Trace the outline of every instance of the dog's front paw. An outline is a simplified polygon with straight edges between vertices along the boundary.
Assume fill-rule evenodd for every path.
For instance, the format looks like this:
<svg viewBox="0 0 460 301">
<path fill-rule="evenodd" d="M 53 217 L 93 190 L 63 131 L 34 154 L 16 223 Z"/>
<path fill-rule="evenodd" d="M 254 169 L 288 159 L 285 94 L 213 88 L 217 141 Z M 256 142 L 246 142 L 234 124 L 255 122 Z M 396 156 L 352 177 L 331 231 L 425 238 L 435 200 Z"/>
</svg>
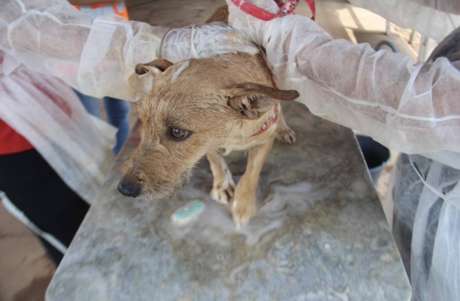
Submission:
<svg viewBox="0 0 460 301">
<path fill-rule="evenodd" d="M 254 198 L 246 199 L 242 199 L 235 197 L 232 207 L 232 213 L 233 219 L 235 224 L 238 229 L 242 226 L 247 224 L 250 220 L 256 213 L 256 199 Z"/>
<path fill-rule="evenodd" d="M 277 132 L 277 139 L 282 142 L 284 143 L 291 144 L 295 143 L 296 139 L 296 135 L 294 131 L 288 127 L 281 129 Z"/>
<path fill-rule="evenodd" d="M 221 183 L 213 185 L 213 187 L 210 194 L 213 199 L 222 204 L 227 205 L 231 204 L 232 201 L 234 196 L 235 190 L 235 184 L 230 174 L 230 177 L 226 177 L 225 181 Z"/>
<path fill-rule="evenodd" d="M 212 185 L 211 196 L 217 202 L 225 205 L 229 205 L 232 203 L 233 197 L 235 194 L 235 183 L 229 169 L 225 167 L 224 177 L 219 180 L 214 179 L 214 184 Z"/>
</svg>

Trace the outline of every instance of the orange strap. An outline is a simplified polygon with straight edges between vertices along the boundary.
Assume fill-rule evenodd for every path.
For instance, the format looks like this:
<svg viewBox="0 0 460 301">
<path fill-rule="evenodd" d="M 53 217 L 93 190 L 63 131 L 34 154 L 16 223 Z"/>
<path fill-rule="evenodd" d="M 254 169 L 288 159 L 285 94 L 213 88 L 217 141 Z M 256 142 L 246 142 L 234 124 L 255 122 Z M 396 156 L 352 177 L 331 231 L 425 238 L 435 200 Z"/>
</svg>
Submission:
<svg viewBox="0 0 460 301">
<path fill-rule="evenodd" d="M 293 13 L 300 0 L 275 0 L 275 3 L 279 6 L 279 11 L 276 13 L 272 13 L 251 3 L 244 0 L 232 0 L 233 3 L 243 11 L 248 14 L 252 15 L 252 16 L 261 20 L 267 21 Z M 314 20 L 316 16 L 316 8 L 314 0 L 305 0 L 307 5 L 312 13 L 312 19 Z"/>
<path fill-rule="evenodd" d="M 128 11 L 124 2 L 115 2 L 112 4 L 102 3 L 98 3 L 87 5 L 74 5 L 75 8 L 83 12 L 86 12 L 90 14 L 94 11 L 93 13 L 96 14 L 113 14 L 122 18 L 125 20 L 129 20 L 129 18 Z"/>
</svg>

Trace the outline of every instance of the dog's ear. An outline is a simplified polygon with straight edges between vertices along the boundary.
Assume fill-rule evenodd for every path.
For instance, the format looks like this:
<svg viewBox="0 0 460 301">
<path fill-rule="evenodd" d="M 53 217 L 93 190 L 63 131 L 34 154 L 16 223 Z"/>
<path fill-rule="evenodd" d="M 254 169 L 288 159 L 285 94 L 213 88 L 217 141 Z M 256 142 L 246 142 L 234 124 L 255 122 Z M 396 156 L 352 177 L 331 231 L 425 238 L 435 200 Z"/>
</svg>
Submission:
<svg viewBox="0 0 460 301">
<path fill-rule="evenodd" d="M 150 94 L 153 88 L 156 76 L 162 73 L 168 68 L 173 65 L 170 61 L 163 59 L 157 59 L 152 62 L 141 64 L 136 65 L 135 69 L 135 73 L 128 79 L 130 86 L 133 90 L 133 94 L 137 100 L 141 98 L 146 95 Z"/>
<path fill-rule="evenodd" d="M 300 94 L 294 90 L 282 90 L 254 83 L 243 83 L 231 87 L 226 90 L 225 94 L 227 98 L 227 105 L 238 112 L 247 119 L 257 119 L 264 113 L 271 109 L 272 106 L 278 101 L 291 101 L 296 99 Z"/>
<path fill-rule="evenodd" d="M 136 64 L 135 70 L 136 74 L 141 75 L 151 72 L 153 75 L 157 75 L 163 72 L 168 68 L 173 65 L 171 62 L 165 59 L 156 59 L 148 63 L 140 64 Z"/>
</svg>

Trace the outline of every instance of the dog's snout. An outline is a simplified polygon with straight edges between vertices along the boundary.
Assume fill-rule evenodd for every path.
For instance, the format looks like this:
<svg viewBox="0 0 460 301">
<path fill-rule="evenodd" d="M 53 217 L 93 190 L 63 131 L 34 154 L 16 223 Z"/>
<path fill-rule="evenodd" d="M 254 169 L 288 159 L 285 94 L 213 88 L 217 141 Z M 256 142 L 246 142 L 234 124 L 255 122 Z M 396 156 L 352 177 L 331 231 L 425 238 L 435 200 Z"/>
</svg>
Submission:
<svg viewBox="0 0 460 301">
<path fill-rule="evenodd" d="M 132 197 L 136 197 L 140 195 L 142 188 L 142 187 L 141 183 L 134 178 L 125 176 L 120 182 L 117 188 L 120 193 L 126 196 Z"/>
</svg>

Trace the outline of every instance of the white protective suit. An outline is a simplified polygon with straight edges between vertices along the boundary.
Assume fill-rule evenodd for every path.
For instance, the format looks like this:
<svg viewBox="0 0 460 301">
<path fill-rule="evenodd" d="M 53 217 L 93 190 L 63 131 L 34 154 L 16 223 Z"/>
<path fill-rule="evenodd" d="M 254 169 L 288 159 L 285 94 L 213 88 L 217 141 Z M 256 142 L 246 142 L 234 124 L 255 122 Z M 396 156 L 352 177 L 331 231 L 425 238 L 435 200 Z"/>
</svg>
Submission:
<svg viewBox="0 0 460 301">
<path fill-rule="evenodd" d="M 393 231 L 413 286 L 413 300 L 421 301 L 444 300 L 449 301 L 460 300 L 460 194 L 460 107 L 458 95 L 460 91 L 460 72 L 446 58 L 439 58 L 425 68 L 412 62 L 407 56 L 383 51 L 376 52 L 367 45 L 354 45 L 344 40 L 334 40 L 319 27 L 305 18 L 294 16 L 263 22 L 241 12 L 239 8 L 228 1 L 230 9 L 230 24 L 264 47 L 267 54 L 267 59 L 280 88 L 296 89 L 301 92 L 301 100 L 313 113 L 366 134 L 393 149 L 405 153 L 399 160 L 394 178 L 392 193 L 394 208 Z M 422 9 L 416 2 L 429 2 L 428 0 L 372 1 L 351 1 L 365 3 L 370 7 L 381 7 L 386 13 L 407 20 L 412 16 L 422 16 L 424 21 L 416 20 L 414 24 L 425 25 L 425 34 L 441 40 L 459 23 L 436 23 L 440 14 L 447 20 L 454 20 L 453 14 L 431 10 L 431 14 Z M 458 13 L 458 5 L 449 0 L 431 1 L 430 4 L 451 3 Z M 267 9 L 269 1 L 257 1 Z"/>
<path fill-rule="evenodd" d="M 460 175 L 454 167 L 460 167 L 460 106 L 458 102 L 460 95 L 460 73 L 446 58 L 439 58 L 426 68 L 412 63 L 407 56 L 381 51 L 376 52 L 367 45 L 355 45 L 345 40 L 334 40 L 317 25 L 304 17 L 290 16 L 268 22 L 260 21 L 242 12 L 229 1 L 231 25 L 240 30 L 249 38 L 265 48 L 269 65 L 280 88 L 297 89 L 301 94 L 300 99 L 313 113 L 368 135 L 393 149 L 412 155 L 404 156 L 398 167 L 398 175 L 394 191 L 397 227 L 404 227 L 411 234 L 412 247 L 410 272 L 416 300 L 459 300 L 460 275 L 459 186 Z M 27 66 L 57 76 L 86 93 L 98 96 L 107 95 L 134 100 L 136 91 L 127 83 L 136 84 L 133 74 L 135 64 L 153 59 L 159 46 L 161 30 L 144 24 L 104 18 L 90 19 L 69 11 L 69 7 L 59 0 L 6 0 L 8 4 L 0 13 L 0 47 Z M 159 53 L 163 57 L 175 61 L 195 56 L 204 56 L 236 50 L 244 45 L 244 49 L 253 49 L 247 41 L 222 27 L 209 25 L 204 27 L 193 27 L 171 32 L 167 35 Z M 271 0 L 259 0 L 265 9 L 277 9 Z M 434 211 L 439 212 L 433 222 Z M 437 159 L 432 161 L 425 156 Z"/>
</svg>

